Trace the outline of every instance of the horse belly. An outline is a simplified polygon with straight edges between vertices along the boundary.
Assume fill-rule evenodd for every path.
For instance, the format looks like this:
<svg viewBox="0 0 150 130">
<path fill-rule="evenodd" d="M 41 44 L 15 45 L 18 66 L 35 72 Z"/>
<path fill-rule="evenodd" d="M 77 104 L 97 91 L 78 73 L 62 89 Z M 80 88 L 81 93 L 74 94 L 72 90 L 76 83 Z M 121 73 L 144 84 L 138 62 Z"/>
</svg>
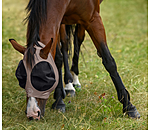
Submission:
<svg viewBox="0 0 150 130">
<path fill-rule="evenodd" d="M 77 24 L 82 24 L 82 20 L 78 15 L 74 14 L 68 16 L 64 16 L 61 23 L 64 24 L 65 24 L 69 25 L 79 23 Z"/>
<path fill-rule="evenodd" d="M 81 0 L 83 1 L 79 0 L 71 0 L 71 1 L 67 8 L 63 18 L 62 21 L 63 24 L 74 24 L 79 23 L 77 24 L 82 24 L 91 20 L 97 4 L 96 4 L 98 0 Z"/>
</svg>

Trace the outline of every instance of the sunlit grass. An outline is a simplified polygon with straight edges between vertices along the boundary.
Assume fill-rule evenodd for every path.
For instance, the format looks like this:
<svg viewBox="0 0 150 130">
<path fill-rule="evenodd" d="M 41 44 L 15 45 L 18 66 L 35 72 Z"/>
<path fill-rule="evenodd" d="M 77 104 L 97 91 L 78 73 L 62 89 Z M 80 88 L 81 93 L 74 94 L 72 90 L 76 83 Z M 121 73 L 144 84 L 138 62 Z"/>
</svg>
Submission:
<svg viewBox="0 0 150 130">
<path fill-rule="evenodd" d="M 26 117 L 25 113 L 26 101 L 26 94 L 24 90 L 19 87 L 17 79 L 15 77 L 15 71 L 19 61 L 22 57 L 22 55 L 15 51 L 8 41 L 9 38 L 15 38 L 20 44 L 25 45 L 26 43 L 26 25 L 24 25 L 22 21 L 26 17 L 25 8 L 28 2 L 24 0 L 3 0 L 2 35 L 3 39 L 2 40 L 2 80 L 2 102 L 2 121 L 3 129 L 12 129 L 19 130 L 23 129 L 50 130 L 60 129 L 73 130 L 95 130 L 124 129 L 148 129 L 148 76 L 147 78 L 148 72 L 148 47 L 147 43 L 148 39 L 147 34 L 147 0 L 110 0 L 105 0 L 102 2 L 100 10 L 106 31 L 108 45 L 113 56 L 117 62 L 118 70 L 126 87 L 130 93 L 131 97 L 131 101 L 137 108 L 141 115 L 140 120 L 133 120 L 122 114 L 122 105 L 118 102 L 115 88 L 108 74 L 102 64 L 101 59 L 97 56 L 95 48 L 88 34 L 86 34 L 85 40 L 81 49 L 84 56 L 85 62 L 81 56 L 79 64 L 80 72 L 79 78 L 82 85 L 82 91 L 78 91 L 75 98 L 66 97 L 64 101 L 66 104 L 66 113 L 61 113 L 50 109 L 54 101 L 52 92 L 46 106 L 46 110 L 44 119 L 37 121 L 29 121 Z M 99 99 L 99 96 L 105 92 L 105 99 Z"/>
</svg>

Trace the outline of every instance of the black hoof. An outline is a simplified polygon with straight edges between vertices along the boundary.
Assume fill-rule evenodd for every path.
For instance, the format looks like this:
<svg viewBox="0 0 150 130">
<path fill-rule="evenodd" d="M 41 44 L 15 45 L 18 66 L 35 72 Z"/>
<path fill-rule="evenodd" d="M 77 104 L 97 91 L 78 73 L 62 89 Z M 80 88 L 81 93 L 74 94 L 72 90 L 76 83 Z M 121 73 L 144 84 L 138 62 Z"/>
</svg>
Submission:
<svg viewBox="0 0 150 130">
<path fill-rule="evenodd" d="M 134 119 L 139 119 L 140 117 L 140 115 L 135 106 L 131 105 L 131 106 L 128 110 L 127 112 L 126 110 L 126 114 L 130 117 Z"/>
<path fill-rule="evenodd" d="M 75 91 L 73 90 L 65 90 L 66 94 L 66 96 L 70 97 L 74 97 L 75 95 Z"/>
<path fill-rule="evenodd" d="M 81 85 L 75 84 L 77 85 L 73 84 L 73 87 L 76 89 L 81 89 Z"/>
<path fill-rule="evenodd" d="M 60 111 L 64 113 L 65 113 L 65 104 L 61 98 L 60 100 L 56 100 L 52 105 L 52 109 L 55 109 Z"/>
</svg>

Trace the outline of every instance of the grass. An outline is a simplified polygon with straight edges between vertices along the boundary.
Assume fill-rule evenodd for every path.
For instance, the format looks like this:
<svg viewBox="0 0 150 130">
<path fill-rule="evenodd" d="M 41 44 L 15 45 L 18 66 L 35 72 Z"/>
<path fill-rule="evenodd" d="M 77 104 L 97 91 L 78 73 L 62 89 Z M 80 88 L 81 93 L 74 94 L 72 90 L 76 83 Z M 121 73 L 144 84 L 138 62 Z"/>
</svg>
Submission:
<svg viewBox="0 0 150 130">
<path fill-rule="evenodd" d="M 44 119 L 37 121 L 29 121 L 24 113 L 26 105 L 26 94 L 24 90 L 19 87 L 17 79 L 15 77 L 15 71 L 19 61 L 22 57 L 22 55 L 15 51 L 8 41 L 9 38 L 15 38 L 20 44 L 25 45 L 26 41 L 26 25 L 24 25 L 22 21 L 26 17 L 25 8 L 27 4 L 27 0 L 3 0 L 2 7 L 3 5 L 2 14 L 3 12 L 2 21 L 2 93 L 2 125 L 3 129 L 16 130 L 35 130 L 53 130 L 57 129 L 74 130 L 105 130 L 109 129 L 116 130 L 116 129 L 127 130 L 148 129 L 148 43 L 148 35 L 147 37 L 148 30 L 147 19 L 148 15 L 147 11 L 148 7 L 148 0 L 108 0 L 104 0 L 101 5 L 101 14 L 106 31 L 108 45 L 113 56 L 117 62 L 118 70 L 126 87 L 130 93 L 131 101 L 137 108 L 141 115 L 140 120 L 133 120 L 122 114 L 122 105 L 118 102 L 115 88 L 108 74 L 102 64 L 100 59 L 96 54 L 96 50 L 88 34 L 87 33 L 83 44 L 86 48 L 86 49 L 82 46 L 81 50 L 84 55 L 85 63 L 81 55 L 79 63 L 80 73 L 79 78 L 82 85 L 82 91 L 78 91 L 75 98 L 66 97 L 64 101 L 66 104 L 66 113 L 62 113 L 49 109 L 54 101 L 52 92 L 46 106 L 46 110 Z M 105 92 L 105 99 L 99 99 L 99 95 L 103 94 Z"/>
</svg>

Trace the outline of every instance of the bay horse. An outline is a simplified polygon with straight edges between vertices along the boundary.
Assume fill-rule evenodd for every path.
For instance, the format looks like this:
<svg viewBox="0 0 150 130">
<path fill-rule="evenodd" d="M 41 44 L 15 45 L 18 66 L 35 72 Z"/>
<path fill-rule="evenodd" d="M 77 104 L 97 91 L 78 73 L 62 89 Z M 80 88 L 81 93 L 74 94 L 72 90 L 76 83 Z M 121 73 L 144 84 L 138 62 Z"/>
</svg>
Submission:
<svg viewBox="0 0 150 130">
<path fill-rule="evenodd" d="M 62 99 L 65 97 L 65 92 L 62 85 L 62 81 L 61 77 L 62 75 L 61 71 L 62 61 L 62 56 L 57 46 L 57 44 L 59 37 L 59 33 L 61 24 L 71 25 L 72 24 L 78 24 L 82 26 L 86 30 L 90 36 L 97 50 L 97 53 L 100 58 L 102 58 L 102 62 L 107 71 L 108 71 L 117 91 L 118 99 L 123 105 L 123 113 L 128 113 L 129 117 L 136 118 L 140 118 L 140 115 L 136 108 L 130 101 L 130 97 L 129 93 L 126 89 L 117 71 L 117 67 L 115 61 L 110 52 L 107 45 L 105 30 L 103 24 L 102 20 L 99 14 L 100 7 L 99 5 L 102 0 L 65 0 L 61 1 L 57 0 L 30 0 L 27 6 L 27 9 L 29 13 L 27 20 L 28 24 L 27 29 L 27 49 L 18 44 L 15 40 L 11 39 L 10 40 L 15 49 L 24 54 L 25 54 L 25 58 L 24 62 L 27 70 L 29 68 L 31 74 L 32 69 L 38 58 L 44 61 L 53 57 L 58 70 L 59 77 L 58 81 L 58 85 L 55 90 L 54 95 L 54 99 L 56 99 L 52 106 L 53 109 L 60 109 L 65 110 L 65 104 Z M 47 98 L 41 97 L 37 95 L 36 96 L 32 96 L 33 91 L 29 91 L 31 95 L 27 97 L 27 112 L 28 118 L 40 119 L 40 114 L 44 115 L 44 111 Z M 45 65 L 50 68 L 49 64 L 53 65 L 48 61 L 45 62 L 40 62 L 40 68 L 45 69 L 42 65 L 45 66 Z M 42 92 L 37 92 L 40 93 Z"/>
</svg>

